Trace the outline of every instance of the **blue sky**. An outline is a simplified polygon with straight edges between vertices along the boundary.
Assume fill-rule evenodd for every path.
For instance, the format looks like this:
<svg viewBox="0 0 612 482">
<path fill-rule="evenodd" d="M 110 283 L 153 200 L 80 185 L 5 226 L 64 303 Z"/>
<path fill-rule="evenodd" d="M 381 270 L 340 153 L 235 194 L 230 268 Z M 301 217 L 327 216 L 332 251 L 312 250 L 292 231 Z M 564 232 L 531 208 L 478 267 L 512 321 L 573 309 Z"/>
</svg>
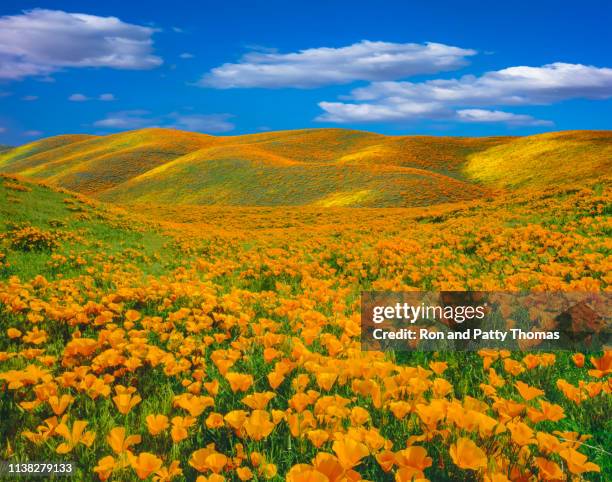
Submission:
<svg viewBox="0 0 612 482">
<path fill-rule="evenodd" d="M 66 133 L 102 134 L 149 126 L 164 126 L 224 135 L 314 127 L 347 127 L 392 134 L 475 135 L 519 135 L 565 129 L 610 129 L 612 116 L 612 28 L 612 4 L 607 1 L 527 1 L 499 2 L 369 1 L 247 2 L 87 1 L 7 1 L 0 4 L 0 143 L 18 145 L 40 137 Z"/>
</svg>

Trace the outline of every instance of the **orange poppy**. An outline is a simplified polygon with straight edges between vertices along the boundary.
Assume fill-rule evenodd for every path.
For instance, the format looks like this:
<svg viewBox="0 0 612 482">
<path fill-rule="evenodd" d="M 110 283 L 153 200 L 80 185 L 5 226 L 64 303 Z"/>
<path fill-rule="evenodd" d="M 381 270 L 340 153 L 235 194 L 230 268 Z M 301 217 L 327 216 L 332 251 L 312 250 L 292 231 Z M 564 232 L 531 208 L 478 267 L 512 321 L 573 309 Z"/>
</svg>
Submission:
<svg viewBox="0 0 612 482">
<path fill-rule="evenodd" d="M 117 454 L 121 454 L 129 450 L 131 446 L 141 443 L 141 435 L 136 435 L 126 436 L 126 431 L 125 427 L 114 427 L 109 433 L 107 437 L 107 441 L 109 445 L 113 450 Z"/>
<path fill-rule="evenodd" d="M 351 469 L 360 464 L 363 458 L 369 455 L 369 451 L 366 445 L 349 437 L 344 437 L 343 439 L 335 441 L 332 445 L 332 449 L 335 453 L 340 463 L 345 470 Z"/>
<path fill-rule="evenodd" d="M 146 452 L 141 453 L 136 456 L 129 452 L 128 453 L 128 459 L 137 476 L 142 480 L 148 478 L 151 474 L 159 469 L 162 465 L 162 460 L 153 454 Z"/>
<path fill-rule="evenodd" d="M 122 393 L 113 397 L 113 400 L 118 409 L 121 414 L 126 415 L 130 412 L 132 408 L 141 402 L 142 398 L 138 395 L 134 395 L 127 393 Z"/>
<path fill-rule="evenodd" d="M 250 416 L 244 422 L 243 426 L 248 436 L 252 439 L 257 441 L 261 440 L 269 435 L 275 426 L 270 420 L 270 415 L 267 411 L 261 410 L 254 410 Z"/>
<path fill-rule="evenodd" d="M 151 414 L 146 417 L 146 422 L 149 433 L 154 436 L 159 434 L 166 430 L 169 426 L 168 417 L 164 415 L 160 414 Z"/>
<path fill-rule="evenodd" d="M 49 397 L 48 402 L 54 414 L 58 416 L 64 413 L 67 407 L 74 401 L 74 397 L 68 394 L 64 394 L 59 397 L 55 395 Z"/>
<path fill-rule="evenodd" d="M 88 447 L 93 444 L 95 437 L 95 432 L 91 431 L 85 432 L 85 428 L 89 422 L 86 421 L 75 421 L 71 429 L 64 423 L 60 423 L 55 429 L 55 433 L 63 437 L 67 441 L 60 444 L 56 447 L 56 452 L 60 454 L 64 454 L 71 451 L 80 443 Z"/>
<path fill-rule="evenodd" d="M 462 437 L 455 443 L 450 446 L 449 452 L 454 464 L 463 469 L 477 470 L 486 467 L 488 459 L 484 451 L 477 446 L 472 440 Z"/>
</svg>

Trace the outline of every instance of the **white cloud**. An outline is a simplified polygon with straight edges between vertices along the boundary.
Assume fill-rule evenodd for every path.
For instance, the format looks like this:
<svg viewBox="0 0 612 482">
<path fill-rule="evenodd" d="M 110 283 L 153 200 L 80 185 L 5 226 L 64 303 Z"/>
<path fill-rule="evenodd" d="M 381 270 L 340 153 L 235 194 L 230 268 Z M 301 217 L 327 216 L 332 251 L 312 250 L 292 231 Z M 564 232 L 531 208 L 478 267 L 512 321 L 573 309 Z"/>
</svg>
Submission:
<svg viewBox="0 0 612 482">
<path fill-rule="evenodd" d="M 183 114 L 175 112 L 166 115 L 156 116 L 145 110 L 129 110 L 112 113 L 103 119 L 99 120 L 93 124 L 97 127 L 101 127 L 116 130 L 136 129 L 148 127 L 158 127 L 173 128 L 199 132 L 214 133 L 221 133 L 230 131 L 235 128 L 234 124 L 227 120 L 233 116 L 225 113 L 221 114 Z"/>
<path fill-rule="evenodd" d="M 353 102 L 322 102 L 318 104 L 325 112 L 317 120 L 336 123 L 408 120 L 422 118 L 445 119 L 453 118 L 473 122 L 505 122 L 517 124 L 521 122 L 542 125 L 547 122 L 499 111 L 490 111 L 473 108 L 480 107 L 506 105 L 543 105 L 574 98 L 601 99 L 612 97 L 612 69 L 574 64 L 555 63 L 537 67 L 518 66 L 486 73 L 480 77 L 469 75 L 456 79 L 437 79 L 419 83 L 407 82 L 375 82 L 365 87 L 354 89 L 348 99 Z"/>
<path fill-rule="evenodd" d="M 155 127 L 158 123 L 150 117 L 150 112 L 143 110 L 127 110 L 113 113 L 108 115 L 103 119 L 97 121 L 93 124 L 98 127 L 103 127 L 113 129 L 134 129 L 148 127 Z"/>
<path fill-rule="evenodd" d="M 186 52 L 182 53 L 178 56 L 182 59 L 191 59 L 195 57 L 193 54 Z"/>
<path fill-rule="evenodd" d="M 401 121 L 409 119 L 449 117 L 449 113 L 437 103 L 417 102 L 398 102 L 362 103 L 320 102 L 319 106 L 326 112 L 320 116 L 315 120 L 326 122 L 342 123 L 363 122 Z"/>
<path fill-rule="evenodd" d="M 227 63 L 213 69 L 202 77 L 197 85 L 222 89 L 251 87 L 274 88 L 290 87 L 299 88 L 311 88 L 326 85 L 347 83 L 358 80 L 377 81 L 398 79 L 421 74 L 429 74 L 457 69 L 467 63 L 467 57 L 475 55 L 477 51 L 436 43 L 427 43 L 423 44 L 364 41 L 346 47 L 336 48 L 313 48 L 285 54 L 273 52 L 252 51 L 243 56 L 238 63 Z"/>
<path fill-rule="evenodd" d="M 101 94 L 98 98 L 98 100 L 103 101 L 112 101 L 116 100 L 114 94 L 110 93 L 103 93 L 105 94 Z"/>
<path fill-rule="evenodd" d="M 35 95 L 27 95 L 22 97 L 22 100 L 27 101 L 35 101 L 39 99 L 39 97 Z"/>
<path fill-rule="evenodd" d="M 174 113 L 169 116 L 175 119 L 174 127 L 191 131 L 211 133 L 220 133 L 232 131 L 236 126 L 232 123 L 227 120 L 232 117 L 230 114 L 210 114 L 206 115 L 200 114 L 193 114 L 183 115 Z"/>
<path fill-rule="evenodd" d="M 508 112 L 496 110 L 474 109 L 462 109 L 457 111 L 457 116 L 460 121 L 474 123 L 491 123 L 502 122 L 514 125 L 521 125 L 540 126 L 551 125 L 554 124 L 550 121 L 536 119 L 531 116 L 522 114 L 516 114 Z"/>
<path fill-rule="evenodd" d="M 152 54 L 152 36 L 155 30 L 147 27 L 126 23 L 115 17 L 105 17 L 76 13 L 69 13 L 58 10 L 34 9 L 20 14 L 0 17 L 0 78 L 11 79 L 19 79 L 29 76 L 43 76 L 65 67 L 106 67 L 120 69 L 147 69 L 156 67 L 162 63 L 162 59 Z"/>
<path fill-rule="evenodd" d="M 450 80 L 438 79 L 420 83 L 404 82 L 378 82 L 362 88 L 354 89 L 351 96 L 355 100 L 370 100 L 394 97 L 400 97 L 404 99 L 425 99 L 447 103 L 490 105 L 494 104 L 507 105 L 545 104 L 576 97 L 596 99 L 606 98 L 612 96 L 612 69 L 576 64 L 555 63 L 537 67 L 518 66 L 486 73 L 480 77 L 469 75 Z"/>
<path fill-rule="evenodd" d="M 80 93 L 73 93 L 75 94 L 71 94 L 68 98 L 69 101 L 78 102 L 82 102 L 90 100 L 90 98 Z"/>
</svg>

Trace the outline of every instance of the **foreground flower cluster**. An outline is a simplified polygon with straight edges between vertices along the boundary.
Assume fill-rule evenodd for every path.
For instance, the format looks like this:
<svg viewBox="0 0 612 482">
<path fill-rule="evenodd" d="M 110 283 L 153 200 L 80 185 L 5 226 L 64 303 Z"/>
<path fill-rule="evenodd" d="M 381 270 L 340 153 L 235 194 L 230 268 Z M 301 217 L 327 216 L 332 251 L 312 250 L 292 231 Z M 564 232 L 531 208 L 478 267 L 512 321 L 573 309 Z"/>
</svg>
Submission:
<svg viewBox="0 0 612 482">
<path fill-rule="evenodd" d="M 611 270 L 606 254 L 610 193 L 597 187 L 424 210 L 316 210 L 146 207 L 145 214 L 156 217 L 167 241 L 150 256 L 130 248 L 116 253 L 106 249 L 84 229 L 68 237 L 71 219 L 94 219 L 99 208 L 93 205 L 67 211 L 67 222 L 47 226 L 63 250 L 53 246 L 45 272 L 26 280 L 9 270 L 0 285 L 0 409 L 3 427 L 2 458 L 12 460 L 72 460 L 83 480 L 259 480 L 305 482 L 447 480 L 608 480 L 611 466 L 603 446 L 611 405 L 612 354 L 516 353 L 501 351 L 399 355 L 360 351 L 359 292 L 363 289 L 464 289 L 607 290 Z M 134 218 L 128 223 L 101 212 L 97 216 L 117 227 L 147 231 L 149 224 Z M 149 266 L 166 258 L 179 262 L 159 275 L 146 274 Z M 18 190 L 19 197 L 37 194 Z M 9 245 L 7 259 L 16 256 Z"/>
</svg>

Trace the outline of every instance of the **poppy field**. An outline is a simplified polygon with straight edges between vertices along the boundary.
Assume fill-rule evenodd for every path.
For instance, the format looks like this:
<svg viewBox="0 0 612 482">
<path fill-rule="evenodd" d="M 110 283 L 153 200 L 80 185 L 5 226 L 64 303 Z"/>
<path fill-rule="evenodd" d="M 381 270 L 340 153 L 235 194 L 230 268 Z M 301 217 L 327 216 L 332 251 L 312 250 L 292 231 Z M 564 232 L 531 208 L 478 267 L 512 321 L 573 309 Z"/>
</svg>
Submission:
<svg viewBox="0 0 612 482">
<path fill-rule="evenodd" d="M 146 204 L 114 206 L 18 177 L 2 176 L 0 186 L 0 461 L 74 462 L 76 480 L 273 481 L 305 482 L 482 480 L 491 482 L 546 480 L 610 480 L 612 476 L 611 394 L 612 351 L 586 353 L 482 351 L 474 353 L 388 353 L 360 351 L 360 291 L 468 290 L 607 291 L 612 280 L 610 229 L 612 190 L 608 178 L 543 189 L 525 189 L 494 196 L 427 207 L 395 208 L 182 206 Z"/>
</svg>

